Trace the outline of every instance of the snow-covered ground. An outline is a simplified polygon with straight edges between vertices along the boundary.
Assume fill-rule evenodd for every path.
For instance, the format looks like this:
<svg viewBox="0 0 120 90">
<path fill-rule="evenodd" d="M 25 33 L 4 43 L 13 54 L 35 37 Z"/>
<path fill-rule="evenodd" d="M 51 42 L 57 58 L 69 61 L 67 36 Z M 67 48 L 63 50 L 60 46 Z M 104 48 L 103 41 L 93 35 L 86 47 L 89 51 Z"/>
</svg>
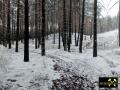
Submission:
<svg viewBox="0 0 120 90">
<path fill-rule="evenodd" d="M 82 54 L 80 54 L 78 50 L 79 48 L 74 46 L 74 41 L 73 39 L 73 44 L 71 48 L 71 53 L 63 51 L 63 47 L 61 50 L 56 49 L 58 48 L 58 44 L 51 44 L 53 43 L 53 37 L 51 36 L 50 35 L 49 40 L 46 40 L 46 56 L 44 57 L 41 56 L 41 50 L 39 49 L 35 50 L 34 47 L 34 41 L 30 39 L 30 62 L 23 62 L 23 54 L 24 56 L 23 49 L 23 44 L 19 43 L 19 52 L 15 54 L 15 48 L 13 45 L 11 50 L 9 50 L 1 45 L 0 46 L 0 90 L 58 90 L 58 89 L 53 88 L 54 84 L 55 84 L 54 81 L 59 80 L 60 83 L 61 77 L 66 77 L 65 78 L 69 79 L 69 84 L 72 85 L 70 82 L 73 82 L 73 76 L 77 76 L 86 78 L 88 78 L 83 80 L 86 85 L 88 83 L 92 85 L 87 85 L 90 87 L 85 86 L 81 86 L 81 89 L 73 89 L 76 90 L 93 90 L 89 88 L 91 87 L 95 88 L 93 89 L 95 90 L 99 90 L 98 85 L 98 81 L 99 77 L 110 76 L 110 77 L 114 76 L 120 78 L 120 59 L 119 61 L 120 55 L 120 49 L 118 46 L 118 34 L 117 30 L 116 30 L 101 34 L 98 35 L 98 56 L 97 58 L 93 58 L 92 43 L 90 39 L 84 40 L 83 49 L 84 47 L 84 49 Z M 64 86 L 68 84 L 68 81 L 64 80 L 64 85 L 62 84 Z M 59 90 L 66 90 L 60 88 Z M 116 90 L 120 90 L 120 87 Z M 59 41 L 57 40 L 56 39 L 56 43 Z M 67 89 L 70 90 L 74 90 L 72 89 Z M 69 78 L 72 77 L 72 79 Z M 62 43 L 61 46 L 62 48 Z"/>
</svg>

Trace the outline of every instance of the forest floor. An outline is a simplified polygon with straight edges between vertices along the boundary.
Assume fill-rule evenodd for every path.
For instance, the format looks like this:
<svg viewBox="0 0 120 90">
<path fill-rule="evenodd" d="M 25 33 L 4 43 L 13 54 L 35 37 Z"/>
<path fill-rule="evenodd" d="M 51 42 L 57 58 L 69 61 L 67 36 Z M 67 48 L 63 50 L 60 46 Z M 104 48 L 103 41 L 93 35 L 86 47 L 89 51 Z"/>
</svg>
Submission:
<svg viewBox="0 0 120 90">
<path fill-rule="evenodd" d="M 98 85 L 99 79 L 99 77 L 103 77 L 108 76 L 112 77 L 113 76 L 118 77 L 120 80 L 120 49 L 118 46 L 118 34 L 117 30 L 116 30 L 101 34 L 98 35 L 98 57 L 94 58 L 93 59 L 92 40 L 89 39 L 87 36 L 85 41 L 84 39 L 83 49 L 83 53 L 81 55 L 79 52 L 79 47 L 75 47 L 74 40 L 71 48 L 71 52 L 65 52 L 61 44 L 62 49 L 58 50 L 58 39 L 56 39 L 56 44 L 53 44 L 53 36 L 49 36 L 49 40 L 46 40 L 46 56 L 42 57 L 40 48 L 38 49 L 34 49 L 34 40 L 30 40 L 30 62 L 23 62 L 24 54 L 24 47 L 22 43 L 19 43 L 19 51 L 17 54 L 15 51 L 15 45 L 12 46 L 12 49 L 9 50 L 1 45 L 0 46 L 0 90 L 111 90 L 109 89 L 99 89 Z M 118 89 L 114 90 L 120 90 L 120 86 L 119 84 Z"/>
</svg>

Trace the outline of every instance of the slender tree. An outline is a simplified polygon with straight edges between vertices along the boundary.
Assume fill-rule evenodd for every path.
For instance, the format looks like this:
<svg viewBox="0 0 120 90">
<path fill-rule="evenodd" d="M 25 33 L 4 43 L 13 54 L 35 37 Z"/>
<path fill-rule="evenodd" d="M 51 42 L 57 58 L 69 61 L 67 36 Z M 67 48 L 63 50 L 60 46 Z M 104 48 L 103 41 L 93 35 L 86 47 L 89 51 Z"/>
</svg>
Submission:
<svg viewBox="0 0 120 90">
<path fill-rule="evenodd" d="M 28 0 L 25 0 L 25 8 L 24 6 L 25 10 L 25 26 L 24 39 L 24 61 L 27 62 L 29 61 L 29 9 Z"/>
<path fill-rule="evenodd" d="M 59 41 L 58 48 L 58 49 L 62 48 L 60 47 L 61 43 L 61 31 L 60 33 L 61 30 L 60 25 L 60 21 L 58 19 L 58 28 L 59 36 L 58 43 Z M 60 10 L 59 7 L 60 1 L 58 0 L 58 12 Z M 59 19 L 59 14 L 60 13 L 57 13 L 58 15 L 57 15 Z"/>
<path fill-rule="evenodd" d="M 56 36 L 55 33 L 56 35 L 55 28 L 55 18 L 56 14 L 55 10 L 56 10 L 55 0 L 53 1 L 54 3 L 54 15 L 53 13 L 54 20 L 52 17 L 53 20 L 52 24 L 53 26 L 52 25 L 53 29 L 54 33 L 53 31 L 54 34 L 53 39 L 53 44 L 55 44 L 55 40 Z"/>
<path fill-rule="evenodd" d="M 70 5 L 69 18 L 69 38 L 68 43 L 69 41 L 68 46 L 68 52 L 70 52 L 71 39 L 71 31 L 72 27 L 71 29 L 72 25 L 71 27 L 72 23 L 72 0 L 70 0 Z"/>
<path fill-rule="evenodd" d="M 93 38 L 94 36 L 94 40 L 93 43 L 94 41 L 93 48 L 93 57 L 97 57 L 97 0 L 94 0 L 94 34 Z"/>
<path fill-rule="evenodd" d="M 75 11 L 75 45 L 76 47 L 77 38 L 76 36 L 77 30 L 76 24 L 77 25 L 76 21 L 77 17 L 76 19 L 77 15 L 77 13 Z"/>
<path fill-rule="evenodd" d="M 38 47 L 38 33 L 37 35 L 38 31 L 38 22 L 37 21 L 38 17 L 37 10 L 38 12 L 37 8 L 38 4 L 38 0 L 35 0 L 35 49 L 39 48 Z"/>
<path fill-rule="evenodd" d="M 118 24 L 119 28 L 119 48 L 120 46 L 120 0 L 119 1 L 119 26 Z"/>
<path fill-rule="evenodd" d="M 10 0 L 8 0 L 7 5 L 8 3 L 7 14 L 7 36 L 8 44 L 8 48 L 11 49 L 11 28 L 10 24 L 11 26 L 10 19 Z"/>
<path fill-rule="evenodd" d="M 81 9 L 81 0 L 79 0 L 79 26 L 78 35 L 76 43 L 76 46 L 78 46 L 80 35 L 80 31 L 81 19 L 81 11 L 80 13 Z"/>
<path fill-rule="evenodd" d="M 83 2 L 82 6 L 83 4 L 82 9 L 82 21 L 80 34 L 80 41 L 79 48 L 79 52 L 82 53 L 82 49 L 83 39 L 83 34 L 84 24 L 84 20 L 85 14 L 84 16 L 85 12 L 85 0 L 83 0 Z"/>
<path fill-rule="evenodd" d="M 3 26 L 2 24 L 3 34 L 3 46 L 6 46 L 5 39 L 5 0 L 3 0 L 2 9 L 2 22 Z"/>
<path fill-rule="evenodd" d="M 63 33 L 63 40 L 64 50 L 67 51 L 67 37 L 66 33 L 67 33 L 66 20 L 66 5 L 65 0 L 63 0 L 63 30 L 64 28 Z"/>
<path fill-rule="evenodd" d="M 18 52 L 18 47 L 19 35 L 19 13 L 20 9 L 19 11 L 20 7 L 19 9 L 20 1 L 21 0 L 18 0 L 17 3 L 17 24 L 16 37 L 16 47 L 15 52 Z"/>
<path fill-rule="evenodd" d="M 42 44 L 41 49 L 41 55 L 44 56 L 45 56 L 45 25 L 46 27 L 45 23 L 46 25 L 45 20 L 45 0 L 42 0 L 42 40 L 41 44 L 42 42 L 41 46 Z"/>
</svg>

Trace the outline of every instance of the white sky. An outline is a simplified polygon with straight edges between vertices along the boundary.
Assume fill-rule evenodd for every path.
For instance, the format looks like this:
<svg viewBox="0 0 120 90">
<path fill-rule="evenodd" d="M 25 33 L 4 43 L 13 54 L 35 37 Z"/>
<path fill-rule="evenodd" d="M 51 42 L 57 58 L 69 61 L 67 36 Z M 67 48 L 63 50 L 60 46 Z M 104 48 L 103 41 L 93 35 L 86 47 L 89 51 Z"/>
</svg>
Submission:
<svg viewBox="0 0 120 90">
<path fill-rule="evenodd" d="M 100 2 L 104 6 L 104 8 L 102 8 L 102 12 L 101 13 L 104 16 L 110 15 L 110 16 L 116 16 L 118 14 L 118 11 L 119 11 L 119 3 L 118 3 L 113 8 L 111 8 L 115 3 L 118 2 L 119 0 L 98 0 L 98 4 Z M 108 14 L 107 13 L 108 12 Z M 106 8 L 106 9 L 105 9 Z M 111 8 L 111 9 L 110 8 Z"/>
</svg>

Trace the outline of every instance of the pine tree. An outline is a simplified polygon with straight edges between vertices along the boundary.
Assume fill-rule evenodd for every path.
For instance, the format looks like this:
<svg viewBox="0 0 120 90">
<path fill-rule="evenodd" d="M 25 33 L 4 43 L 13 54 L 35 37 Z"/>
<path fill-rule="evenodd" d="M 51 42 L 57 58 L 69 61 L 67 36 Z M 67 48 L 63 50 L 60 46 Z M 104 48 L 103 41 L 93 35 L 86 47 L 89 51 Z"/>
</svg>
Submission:
<svg viewBox="0 0 120 90">
<path fill-rule="evenodd" d="M 77 34 L 77 30 L 76 23 L 77 25 L 76 21 L 77 17 L 76 19 L 76 11 L 75 14 L 75 47 L 77 42 L 76 32 Z"/>
<path fill-rule="evenodd" d="M 7 36 L 8 44 L 8 48 L 11 49 L 11 28 L 10 24 L 11 26 L 10 19 L 10 0 L 8 0 L 7 5 L 8 3 L 7 16 Z"/>
<path fill-rule="evenodd" d="M 119 28 L 119 48 L 120 46 L 120 0 L 119 1 L 119 26 L 118 24 Z"/>
<path fill-rule="evenodd" d="M 2 24 L 3 34 L 3 46 L 6 46 L 5 39 L 5 0 L 3 0 L 2 9 L 2 22 L 3 26 Z"/>
<path fill-rule="evenodd" d="M 17 24 L 16 37 L 16 48 L 15 52 L 18 52 L 18 47 L 19 35 L 19 13 L 20 9 L 19 11 L 20 7 L 19 9 L 20 1 L 21 0 L 18 0 L 17 3 Z"/>
<path fill-rule="evenodd" d="M 93 43 L 94 41 L 93 50 L 93 57 L 97 57 L 97 0 L 94 0 L 94 39 Z"/>
<path fill-rule="evenodd" d="M 27 62 L 29 61 L 29 9 L 28 0 L 25 0 L 25 26 L 24 39 L 24 61 Z"/>
<path fill-rule="evenodd" d="M 81 0 L 79 0 L 79 26 L 78 35 L 76 43 L 76 46 L 78 46 L 80 35 L 80 31 L 81 19 L 81 12 L 80 12 L 81 10 L 80 5 L 81 7 Z"/>
<path fill-rule="evenodd" d="M 41 55 L 44 56 L 45 56 L 45 25 L 46 27 L 45 22 L 45 0 L 42 0 L 42 40 L 41 44 L 42 42 L 41 46 L 42 44 L 41 49 Z"/>
<path fill-rule="evenodd" d="M 70 5 L 69 18 L 69 38 L 68 43 L 69 41 L 68 46 L 68 52 L 70 52 L 71 39 L 71 35 L 72 23 L 72 0 L 70 0 Z"/>
<path fill-rule="evenodd" d="M 58 43 L 59 41 L 58 45 L 58 49 L 62 48 L 60 47 L 61 43 L 61 30 L 60 25 L 60 21 L 58 19 L 58 28 L 59 36 Z M 60 8 L 59 5 L 60 1 L 58 0 L 58 12 Z M 59 19 L 59 15 L 58 13 L 58 17 Z"/>
<path fill-rule="evenodd" d="M 63 0 L 63 40 L 64 50 L 67 51 L 67 38 L 66 33 L 67 33 L 66 20 L 66 5 L 65 0 Z"/>
<path fill-rule="evenodd" d="M 83 4 L 82 9 L 82 21 L 80 34 L 80 41 L 79 48 L 79 52 L 82 53 L 82 49 L 83 39 L 83 34 L 84 24 L 84 20 L 85 14 L 84 16 L 85 12 L 85 0 L 83 0 L 83 2 L 82 6 Z"/>
<path fill-rule="evenodd" d="M 35 0 L 35 49 L 39 48 L 38 47 L 38 21 L 37 23 L 38 17 L 38 12 L 37 14 L 38 10 L 37 8 L 38 4 L 37 5 L 38 1 L 39 0 Z"/>
</svg>

